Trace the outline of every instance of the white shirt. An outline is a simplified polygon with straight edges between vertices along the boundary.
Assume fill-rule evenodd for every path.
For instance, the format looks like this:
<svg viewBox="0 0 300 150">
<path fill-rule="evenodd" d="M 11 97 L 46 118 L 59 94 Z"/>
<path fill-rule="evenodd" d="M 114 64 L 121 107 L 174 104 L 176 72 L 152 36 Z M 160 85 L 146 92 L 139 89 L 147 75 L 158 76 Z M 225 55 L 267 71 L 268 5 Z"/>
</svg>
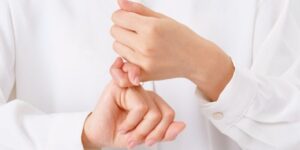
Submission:
<svg viewBox="0 0 300 150">
<path fill-rule="evenodd" d="M 252 150 L 271 150 L 275 149 L 290 150 L 299 149 L 300 144 L 300 32 L 294 20 L 289 12 L 289 0 L 249 0 L 245 1 L 237 0 L 168 0 L 160 1 L 146 0 L 145 5 L 174 18 L 190 27 L 200 35 L 218 44 L 227 54 L 231 56 L 236 66 L 236 71 L 233 78 L 222 93 L 218 101 L 214 103 L 207 103 L 199 91 L 195 92 L 196 86 L 184 79 L 177 79 L 155 82 L 156 91 L 176 110 L 178 120 L 184 120 L 187 124 L 187 128 L 181 136 L 174 142 L 160 144 L 152 149 L 163 150 L 200 150 L 237 150 L 241 149 Z M 111 47 L 113 41 L 109 33 L 111 23 L 110 19 L 112 12 L 118 8 L 115 1 L 95 0 L 0 0 L 0 137 L 0 149 L 43 149 L 56 150 L 65 149 L 82 150 L 81 135 L 83 124 L 87 114 L 92 111 L 104 87 L 110 80 L 108 69 L 116 56 Z"/>
</svg>

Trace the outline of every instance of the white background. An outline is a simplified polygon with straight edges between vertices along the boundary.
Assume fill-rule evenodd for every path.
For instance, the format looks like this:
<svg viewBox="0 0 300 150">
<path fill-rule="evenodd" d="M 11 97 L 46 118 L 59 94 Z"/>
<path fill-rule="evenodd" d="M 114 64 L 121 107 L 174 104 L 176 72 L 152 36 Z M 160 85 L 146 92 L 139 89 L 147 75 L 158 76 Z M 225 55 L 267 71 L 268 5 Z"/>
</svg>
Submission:
<svg viewBox="0 0 300 150">
<path fill-rule="evenodd" d="M 292 0 L 292 8 L 295 16 L 298 22 L 300 28 L 300 0 Z"/>
</svg>

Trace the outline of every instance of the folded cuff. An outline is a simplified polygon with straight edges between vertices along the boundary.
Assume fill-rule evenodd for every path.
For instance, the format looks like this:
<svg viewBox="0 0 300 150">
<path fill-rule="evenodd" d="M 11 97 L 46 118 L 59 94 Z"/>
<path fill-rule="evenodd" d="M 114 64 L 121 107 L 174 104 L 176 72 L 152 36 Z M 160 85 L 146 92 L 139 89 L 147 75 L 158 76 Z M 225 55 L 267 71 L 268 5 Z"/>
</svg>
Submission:
<svg viewBox="0 0 300 150">
<path fill-rule="evenodd" d="M 257 83 L 253 74 L 249 70 L 245 70 L 236 68 L 235 72 L 231 80 L 225 88 L 219 97 L 218 101 L 210 103 L 208 101 L 204 102 L 204 100 L 201 105 L 204 115 L 223 133 L 227 131 L 227 129 L 231 127 L 243 118 L 244 115 L 251 106 L 257 93 L 258 88 Z M 197 90 L 196 94 L 202 97 L 200 91 Z"/>
</svg>

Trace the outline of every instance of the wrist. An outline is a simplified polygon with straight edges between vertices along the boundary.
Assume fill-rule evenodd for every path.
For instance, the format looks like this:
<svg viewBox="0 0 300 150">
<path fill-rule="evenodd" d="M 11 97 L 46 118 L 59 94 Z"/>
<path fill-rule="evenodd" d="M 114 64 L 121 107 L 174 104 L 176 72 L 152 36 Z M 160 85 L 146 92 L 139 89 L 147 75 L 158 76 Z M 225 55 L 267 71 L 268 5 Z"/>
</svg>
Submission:
<svg viewBox="0 0 300 150">
<path fill-rule="evenodd" d="M 91 120 L 89 120 L 90 118 L 92 113 L 90 113 L 87 118 L 85 122 L 81 138 L 82 139 L 82 143 L 85 150 L 101 150 L 101 146 L 97 145 L 91 141 L 93 141 L 93 136 L 90 135 L 94 132 L 90 132 L 90 126 L 88 122 Z"/>
<path fill-rule="evenodd" d="M 233 75 L 235 69 L 232 61 L 230 57 L 222 51 L 219 47 L 212 43 L 211 45 L 206 48 L 205 56 L 198 56 L 198 61 L 194 61 L 192 72 L 186 77 L 198 86 L 199 89 L 209 101 L 216 101 L 219 97 L 221 93 L 230 81 Z"/>
</svg>

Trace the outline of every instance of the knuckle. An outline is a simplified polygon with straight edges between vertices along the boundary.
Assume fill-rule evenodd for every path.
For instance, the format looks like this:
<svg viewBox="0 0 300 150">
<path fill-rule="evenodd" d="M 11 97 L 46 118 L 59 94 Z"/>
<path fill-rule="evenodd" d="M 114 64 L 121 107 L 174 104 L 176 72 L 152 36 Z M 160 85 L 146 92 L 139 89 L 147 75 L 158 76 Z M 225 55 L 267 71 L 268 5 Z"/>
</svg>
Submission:
<svg viewBox="0 0 300 150">
<path fill-rule="evenodd" d="M 149 115 L 149 119 L 153 121 L 154 122 L 159 122 L 162 118 L 161 112 L 160 114 L 158 111 L 153 112 L 155 111 L 151 112 Z"/>
<path fill-rule="evenodd" d="M 158 20 L 154 19 L 150 21 L 145 31 L 148 36 L 157 36 L 155 35 L 159 34 L 160 28 L 160 24 Z"/>
<path fill-rule="evenodd" d="M 164 115 L 164 117 L 168 118 L 170 120 L 174 120 L 175 116 L 175 111 L 172 109 L 170 109 L 166 111 Z"/>
<path fill-rule="evenodd" d="M 111 19 L 113 22 L 117 20 L 119 16 L 119 15 L 121 12 L 121 10 L 118 10 L 114 12 L 113 13 L 111 17 Z"/>
<path fill-rule="evenodd" d="M 138 112 L 143 113 L 147 112 L 149 108 L 148 107 L 147 105 L 141 104 L 137 106 L 136 109 Z"/>
<path fill-rule="evenodd" d="M 146 55 L 152 54 L 151 53 L 152 46 L 149 41 L 148 39 L 146 43 L 145 41 L 145 43 L 141 44 L 141 51 Z"/>
</svg>

